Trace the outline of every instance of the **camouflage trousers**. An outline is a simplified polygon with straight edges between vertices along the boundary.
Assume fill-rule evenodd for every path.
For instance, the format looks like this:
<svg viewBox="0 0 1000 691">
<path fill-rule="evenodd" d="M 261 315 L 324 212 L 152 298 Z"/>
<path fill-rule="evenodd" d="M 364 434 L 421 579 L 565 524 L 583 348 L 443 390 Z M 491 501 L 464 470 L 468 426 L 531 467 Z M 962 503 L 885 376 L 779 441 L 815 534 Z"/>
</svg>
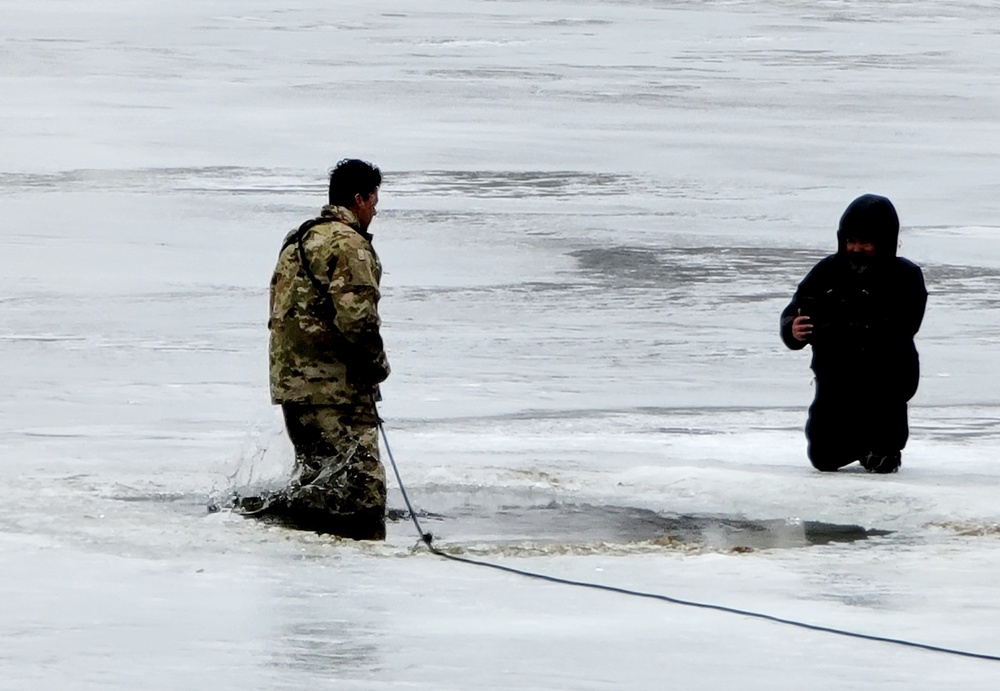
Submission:
<svg viewBox="0 0 1000 691">
<path fill-rule="evenodd" d="M 295 450 L 295 465 L 289 485 L 268 503 L 267 513 L 294 527 L 356 539 L 385 539 L 386 493 L 385 470 L 379 459 L 377 428 L 378 419 L 375 410 L 286 403 L 282 405 L 287 431 Z"/>
</svg>

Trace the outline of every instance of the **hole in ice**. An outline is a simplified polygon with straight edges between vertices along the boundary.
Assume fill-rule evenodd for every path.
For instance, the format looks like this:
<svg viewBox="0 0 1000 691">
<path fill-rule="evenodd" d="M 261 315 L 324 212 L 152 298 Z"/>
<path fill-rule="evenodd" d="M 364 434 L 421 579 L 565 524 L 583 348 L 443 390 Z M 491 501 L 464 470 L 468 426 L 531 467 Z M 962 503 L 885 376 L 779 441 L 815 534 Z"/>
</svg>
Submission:
<svg viewBox="0 0 1000 691">
<path fill-rule="evenodd" d="M 778 548 L 792 548 L 840 542 L 850 542 L 888 535 L 892 531 L 874 530 L 857 525 L 837 524 L 814 521 L 763 519 L 713 515 L 685 515 L 661 513 L 645 508 L 552 502 L 544 505 L 503 506 L 481 510 L 466 506 L 442 514 L 417 513 L 423 528 L 449 544 L 475 543 L 501 546 L 529 542 L 536 545 L 562 546 L 643 543 L 686 546 L 738 551 Z M 408 511 L 391 508 L 389 518 L 396 521 L 409 520 Z"/>
</svg>

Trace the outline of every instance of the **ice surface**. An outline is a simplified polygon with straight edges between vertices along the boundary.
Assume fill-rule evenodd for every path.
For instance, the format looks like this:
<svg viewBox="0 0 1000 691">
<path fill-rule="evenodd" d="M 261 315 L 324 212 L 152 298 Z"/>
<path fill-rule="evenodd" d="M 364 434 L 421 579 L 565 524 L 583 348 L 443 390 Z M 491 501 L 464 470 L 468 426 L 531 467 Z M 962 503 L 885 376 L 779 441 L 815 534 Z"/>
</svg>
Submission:
<svg viewBox="0 0 1000 691">
<path fill-rule="evenodd" d="M 161 3 L 4 2 L 0 27 L 0 347 L 6 389 L 0 401 L 0 688 L 441 689 L 995 688 L 999 664 L 809 632 L 724 614 L 535 582 L 443 561 L 419 549 L 412 525 L 393 521 L 386 544 L 346 543 L 251 522 L 206 507 L 232 489 L 280 483 L 291 457 L 266 381 L 266 287 L 280 238 L 323 204 L 325 172 L 343 155 L 370 158 L 387 174 L 374 234 L 384 265 L 384 331 L 393 366 L 381 412 L 410 494 L 442 548 L 519 568 L 995 655 L 1000 538 L 997 356 L 1000 331 L 997 155 L 1000 151 L 1000 50 L 994 36 L 1000 10 L 981 2 L 594 2 L 274 3 L 221 1 Z M 923 265 L 932 297 L 919 339 L 924 377 L 911 409 L 912 436 L 900 475 L 817 474 L 807 466 L 801 429 L 811 394 L 808 354 L 785 351 L 777 336 L 777 315 L 808 268 L 833 248 L 836 219 L 851 198 L 869 190 L 893 198 L 903 221 L 900 253 Z"/>
</svg>

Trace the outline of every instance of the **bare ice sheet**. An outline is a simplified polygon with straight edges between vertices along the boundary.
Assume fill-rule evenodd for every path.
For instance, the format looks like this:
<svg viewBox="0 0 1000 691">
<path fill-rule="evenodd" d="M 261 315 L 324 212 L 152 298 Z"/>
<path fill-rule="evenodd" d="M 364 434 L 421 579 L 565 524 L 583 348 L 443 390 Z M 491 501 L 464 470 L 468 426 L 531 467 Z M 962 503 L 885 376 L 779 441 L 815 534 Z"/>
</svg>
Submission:
<svg viewBox="0 0 1000 691">
<path fill-rule="evenodd" d="M 984 2 L 533 0 L 405 2 L 127 2 L 4 2 L 0 29 L 0 689 L 763 689 L 995 688 L 1000 664 L 834 636 L 726 614 L 532 581 L 445 561 L 423 550 L 409 521 L 390 521 L 386 543 L 356 543 L 291 531 L 206 508 L 235 489 L 273 486 L 287 478 L 292 454 L 266 389 L 267 285 L 281 238 L 324 204 L 326 171 L 345 155 L 371 159 L 386 174 L 373 233 L 385 270 L 381 308 L 392 367 L 380 411 L 413 504 L 442 549 L 540 573 L 760 612 L 820 625 L 998 655 L 1000 391 L 995 367 L 1000 351 L 1000 195 L 995 178 L 1000 145 L 1000 9 Z M 924 267 L 931 299 L 918 340 L 923 378 L 910 408 L 911 435 L 898 476 L 813 472 L 806 461 L 802 428 L 812 392 L 807 353 L 786 351 L 777 337 L 778 314 L 811 264 L 834 249 L 837 218 L 851 199 L 867 191 L 891 197 L 902 218 L 900 253 Z M 390 506 L 405 506 L 393 480 Z"/>
</svg>

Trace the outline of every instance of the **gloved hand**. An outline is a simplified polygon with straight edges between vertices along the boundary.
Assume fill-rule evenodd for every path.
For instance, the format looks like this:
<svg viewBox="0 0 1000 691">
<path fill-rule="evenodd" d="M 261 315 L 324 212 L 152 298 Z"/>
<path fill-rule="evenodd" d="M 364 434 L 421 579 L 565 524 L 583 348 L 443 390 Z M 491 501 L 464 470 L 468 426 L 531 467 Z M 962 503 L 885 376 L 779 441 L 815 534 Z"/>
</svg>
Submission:
<svg viewBox="0 0 1000 691">
<path fill-rule="evenodd" d="M 377 358 L 373 361 L 358 360 L 350 363 L 347 371 L 349 382 L 357 388 L 374 388 L 388 377 L 390 370 L 389 364 L 384 352 L 380 352 Z"/>
</svg>

